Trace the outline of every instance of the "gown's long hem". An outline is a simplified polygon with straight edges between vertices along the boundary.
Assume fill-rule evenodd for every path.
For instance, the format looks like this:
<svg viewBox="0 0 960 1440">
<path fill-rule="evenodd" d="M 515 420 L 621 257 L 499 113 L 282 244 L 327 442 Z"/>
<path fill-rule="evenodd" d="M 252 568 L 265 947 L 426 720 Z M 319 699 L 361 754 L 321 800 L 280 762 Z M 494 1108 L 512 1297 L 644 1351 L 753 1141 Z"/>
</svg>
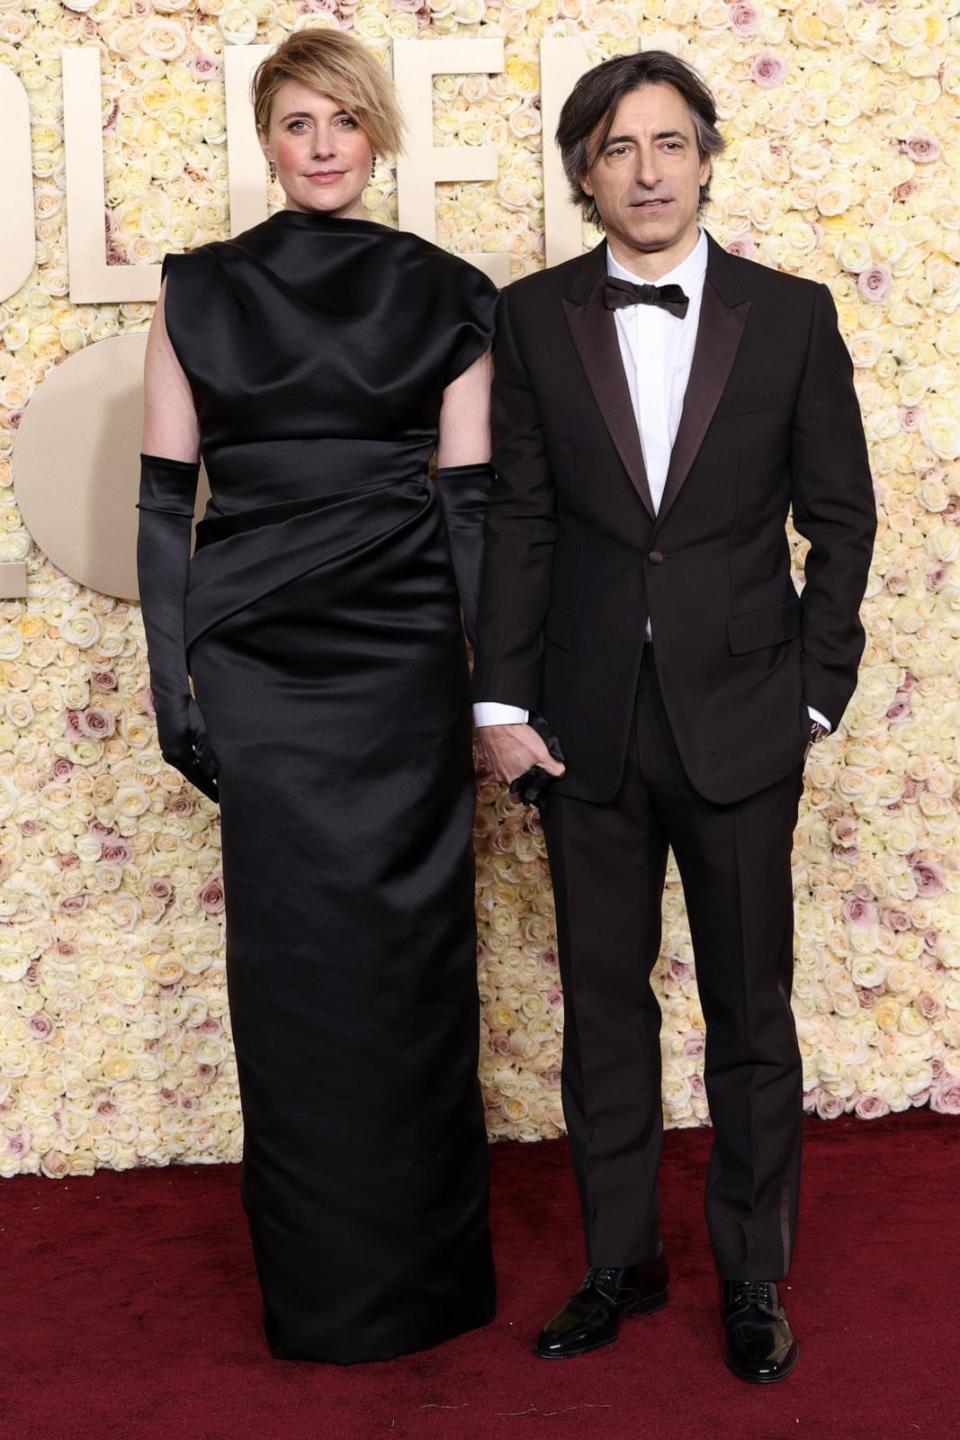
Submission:
<svg viewBox="0 0 960 1440">
<path fill-rule="evenodd" d="M 385 1346 L 381 1349 L 371 1349 L 369 1353 L 337 1352 L 314 1353 L 311 1347 L 276 1342 L 271 1339 L 269 1320 L 264 1315 L 264 1328 L 271 1357 L 278 1360 L 333 1364 L 341 1366 L 388 1361 L 428 1350 L 490 1324 L 495 1319 L 496 1309 L 495 1301 L 486 1301 L 467 1310 L 458 1321 L 426 1330 L 418 1336 L 411 1336 L 409 1341 L 401 1345 Z"/>
</svg>

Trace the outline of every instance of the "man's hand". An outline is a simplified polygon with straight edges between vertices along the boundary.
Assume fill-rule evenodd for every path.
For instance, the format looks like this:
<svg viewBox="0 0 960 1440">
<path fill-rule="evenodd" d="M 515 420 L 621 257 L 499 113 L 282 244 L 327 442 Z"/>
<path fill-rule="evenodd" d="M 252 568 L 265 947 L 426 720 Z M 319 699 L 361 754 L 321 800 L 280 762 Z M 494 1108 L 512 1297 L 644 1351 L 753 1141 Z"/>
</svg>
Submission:
<svg viewBox="0 0 960 1440">
<path fill-rule="evenodd" d="M 509 783 L 535 765 L 539 765 L 553 777 L 563 776 L 566 767 L 552 757 L 538 733 L 527 723 L 478 726 L 479 766 L 496 780 Z"/>
</svg>

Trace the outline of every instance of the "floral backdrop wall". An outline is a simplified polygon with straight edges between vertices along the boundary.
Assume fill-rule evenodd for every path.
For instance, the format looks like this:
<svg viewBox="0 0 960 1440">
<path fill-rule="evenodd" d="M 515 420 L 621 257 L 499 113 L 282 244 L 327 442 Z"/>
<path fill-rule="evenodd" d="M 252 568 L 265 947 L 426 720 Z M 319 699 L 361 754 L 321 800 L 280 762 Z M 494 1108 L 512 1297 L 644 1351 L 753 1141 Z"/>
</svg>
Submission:
<svg viewBox="0 0 960 1440">
<path fill-rule="evenodd" d="M 11 495 L 9 452 L 18 417 L 44 372 L 83 345 L 149 323 L 148 304 L 72 306 L 67 299 L 60 47 L 93 43 L 102 49 L 108 252 L 113 263 L 144 263 L 227 234 L 223 44 L 270 43 L 302 25 L 338 25 L 385 52 L 392 38 L 505 36 L 504 74 L 436 79 L 436 143 L 496 145 L 501 161 L 496 182 L 439 186 L 439 242 L 463 252 L 509 250 L 517 277 L 544 263 L 538 45 L 542 35 L 581 35 L 594 62 L 634 46 L 666 45 L 695 64 L 713 84 L 729 149 L 718 165 L 708 226 L 733 251 L 829 284 L 856 367 L 882 519 L 864 615 L 869 636 L 860 686 L 840 731 L 813 753 L 796 841 L 797 959 L 795 998 L 809 1108 L 828 1118 L 850 1110 L 865 1118 L 923 1103 L 960 1114 L 960 894 L 956 852 L 960 766 L 960 506 L 957 360 L 960 353 L 960 205 L 948 181 L 960 162 L 960 1 L 846 0 L 296 0 L 0 0 L 0 59 L 18 74 L 30 97 L 38 247 L 33 276 L 0 307 L 0 560 L 29 559 L 29 600 L 0 602 L 0 1176 L 31 1170 L 55 1177 L 144 1163 L 238 1158 L 241 1132 L 225 992 L 217 811 L 161 762 L 155 745 L 138 608 L 75 585 L 32 548 Z M 482 1070 L 491 1136 L 529 1139 L 558 1134 L 561 1005 L 547 868 L 537 820 L 490 787 L 480 788 L 476 829 L 483 1013 Z M 664 1011 L 664 1102 L 670 1125 L 704 1123 L 703 1028 L 680 886 L 670 875 L 658 983 Z M 368 198 L 372 217 L 393 222 L 396 212 L 392 175 L 382 164 Z"/>
</svg>

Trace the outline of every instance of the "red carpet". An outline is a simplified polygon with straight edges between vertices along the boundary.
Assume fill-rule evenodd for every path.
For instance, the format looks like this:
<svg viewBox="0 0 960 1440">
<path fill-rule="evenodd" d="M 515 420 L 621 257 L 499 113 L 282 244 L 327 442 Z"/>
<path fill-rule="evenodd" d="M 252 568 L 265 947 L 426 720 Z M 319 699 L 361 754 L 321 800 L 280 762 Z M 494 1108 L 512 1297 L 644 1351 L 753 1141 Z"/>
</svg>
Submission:
<svg viewBox="0 0 960 1440">
<path fill-rule="evenodd" d="M 657 1316 L 629 1321 L 617 1345 L 573 1362 L 540 1362 L 529 1350 L 537 1327 L 579 1279 L 583 1264 L 574 1191 L 562 1142 L 496 1146 L 492 1153 L 501 1314 L 493 1326 L 428 1353 L 389 1363 L 343 1369 L 269 1360 L 260 1337 L 258 1300 L 233 1166 L 148 1169 L 62 1182 L 23 1176 L 0 1184 L 0 1435 L 5 1440 L 399 1440 L 487 1440 L 491 1437 L 588 1437 L 592 1440 L 903 1440 L 960 1436 L 960 1226 L 957 1221 L 959 1120 L 917 1111 L 876 1121 L 808 1121 L 800 1243 L 787 1300 L 802 1352 L 795 1375 L 775 1388 L 747 1387 L 722 1368 L 714 1283 L 702 1216 L 702 1184 L 709 1131 L 668 1133 L 663 1174 L 664 1235 L 674 1270 L 671 1304 Z"/>
</svg>

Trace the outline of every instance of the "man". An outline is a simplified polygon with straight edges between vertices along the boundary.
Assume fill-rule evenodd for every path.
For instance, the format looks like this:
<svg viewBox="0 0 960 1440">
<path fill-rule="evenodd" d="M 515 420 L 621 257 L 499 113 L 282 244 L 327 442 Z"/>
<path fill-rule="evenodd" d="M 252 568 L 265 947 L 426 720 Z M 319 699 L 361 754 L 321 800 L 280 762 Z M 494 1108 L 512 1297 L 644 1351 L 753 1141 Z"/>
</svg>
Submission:
<svg viewBox="0 0 960 1440">
<path fill-rule="evenodd" d="M 616 1339 L 620 1318 L 666 1303 L 669 1271 L 658 1234 L 657 1173 L 661 1144 L 659 1008 L 649 980 L 661 939 L 660 908 L 668 846 L 673 846 L 684 888 L 706 1026 L 705 1080 L 715 1134 L 706 1188 L 707 1221 L 720 1281 L 728 1366 L 749 1382 L 779 1381 L 794 1365 L 798 1350 L 776 1288 L 789 1266 L 796 1224 L 801 1132 L 801 1067 L 789 999 L 792 970 L 791 849 L 806 749 L 839 721 L 854 689 L 864 635 L 858 619 L 876 525 L 871 480 L 851 369 L 827 288 L 729 256 L 698 227 L 720 138 L 713 99 L 695 73 L 673 56 L 655 51 L 613 58 L 582 77 L 564 107 L 557 136 L 573 191 L 607 236 L 592 253 L 515 283 L 502 295 L 494 380 L 494 487 L 489 506 L 475 682 L 482 762 L 502 781 L 540 764 L 553 778 L 544 824 L 555 892 L 565 1008 L 563 1103 L 583 1214 L 590 1268 L 578 1290 L 547 1324 L 536 1346 L 543 1357 L 574 1357 Z M 810 546 L 801 598 L 792 585 L 785 525 L 789 509 Z M 567 768 L 552 758 L 527 715 L 538 710 L 559 738 Z"/>
</svg>

